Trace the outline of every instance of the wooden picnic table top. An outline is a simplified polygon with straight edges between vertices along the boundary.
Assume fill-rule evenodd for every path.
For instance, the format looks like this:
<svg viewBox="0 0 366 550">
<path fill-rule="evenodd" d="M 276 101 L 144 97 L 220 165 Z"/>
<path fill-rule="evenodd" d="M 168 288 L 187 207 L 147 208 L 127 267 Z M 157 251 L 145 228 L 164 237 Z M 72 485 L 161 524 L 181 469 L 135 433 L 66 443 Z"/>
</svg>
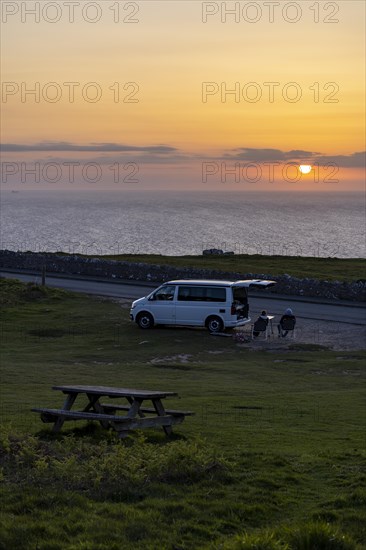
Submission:
<svg viewBox="0 0 366 550">
<path fill-rule="evenodd" d="M 76 393 L 77 394 L 81 393 L 112 397 L 130 397 L 140 399 L 159 399 L 170 396 L 177 396 L 176 392 L 165 391 L 133 389 L 129 388 L 121 388 L 102 386 L 69 385 L 64 386 L 53 386 L 52 390 L 58 390 L 70 394 Z"/>
</svg>

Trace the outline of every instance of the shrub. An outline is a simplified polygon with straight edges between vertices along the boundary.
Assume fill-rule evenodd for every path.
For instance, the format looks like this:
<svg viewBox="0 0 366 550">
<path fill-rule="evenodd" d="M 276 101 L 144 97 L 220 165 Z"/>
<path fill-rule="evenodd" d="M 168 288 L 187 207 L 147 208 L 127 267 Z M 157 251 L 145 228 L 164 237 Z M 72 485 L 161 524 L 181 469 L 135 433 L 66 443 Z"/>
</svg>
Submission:
<svg viewBox="0 0 366 550">
<path fill-rule="evenodd" d="M 226 542 L 224 546 L 224 550 L 356 550 L 356 544 L 348 537 L 342 534 L 334 527 L 326 523 L 311 523 L 293 527 L 291 526 L 271 532 L 265 531 L 259 533 L 238 535 L 233 539 Z"/>
<path fill-rule="evenodd" d="M 354 550 L 356 547 L 354 542 L 349 538 L 342 534 L 333 526 L 327 523 L 312 523 L 293 528 L 288 528 L 286 531 L 286 539 L 289 541 L 290 549 L 297 550 Z"/>
<path fill-rule="evenodd" d="M 263 533 L 261 534 L 245 534 L 237 537 L 232 541 L 223 546 L 225 550 L 290 550 L 287 544 L 277 539 L 273 533 Z"/>
<path fill-rule="evenodd" d="M 143 435 L 123 443 L 110 435 L 98 441 L 91 437 L 78 438 L 73 435 L 64 437 L 60 440 L 46 441 L 30 435 L 23 436 L 11 434 L 3 429 L 0 438 L 3 443 L 0 455 L 0 465 L 3 469 L 5 482 L 33 484 L 40 487 L 50 484 L 66 489 L 87 492 L 92 496 L 126 497 L 147 488 L 155 482 L 171 483 L 169 482 L 189 483 L 216 476 L 227 476 L 231 466 L 214 448 L 202 440 L 185 441 L 181 440 L 168 442 L 163 445 L 148 443 Z"/>
<path fill-rule="evenodd" d="M 0 278 L 0 306 L 11 307 L 24 302 L 34 302 L 48 300 L 58 300 L 69 296 L 68 292 L 63 290 L 46 287 L 31 282 L 27 283 L 23 283 L 16 279 L 10 279 Z"/>
</svg>

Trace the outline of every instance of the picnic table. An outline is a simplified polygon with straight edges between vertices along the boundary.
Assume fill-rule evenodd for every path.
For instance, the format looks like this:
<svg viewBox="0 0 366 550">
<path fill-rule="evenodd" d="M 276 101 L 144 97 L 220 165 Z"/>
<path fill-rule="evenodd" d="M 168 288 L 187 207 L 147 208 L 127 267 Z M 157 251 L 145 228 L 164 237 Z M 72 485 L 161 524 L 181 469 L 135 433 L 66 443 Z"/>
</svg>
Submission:
<svg viewBox="0 0 366 550">
<path fill-rule="evenodd" d="M 177 396 L 177 392 L 121 388 L 98 386 L 68 385 L 66 386 L 53 386 L 52 390 L 61 391 L 66 397 L 63 407 L 58 409 L 44 408 L 32 408 L 33 412 L 41 413 L 41 420 L 46 423 L 53 423 L 53 432 L 59 432 L 65 421 L 78 420 L 99 421 L 103 428 L 112 428 L 117 431 L 119 437 L 125 437 L 129 430 L 151 427 L 162 427 L 167 436 L 172 433 L 172 425 L 182 423 L 185 416 L 195 414 L 189 411 L 165 409 L 162 400 L 168 397 Z M 72 408 L 79 395 L 87 397 L 87 403 L 82 410 L 73 410 Z M 124 398 L 125 404 L 115 402 L 117 398 Z M 152 407 L 145 407 L 145 401 L 151 402 Z M 101 402 L 101 398 L 108 398 L 108 402 Z M 121 411 L 125 414 L 117 414 Z"/>
</svg>

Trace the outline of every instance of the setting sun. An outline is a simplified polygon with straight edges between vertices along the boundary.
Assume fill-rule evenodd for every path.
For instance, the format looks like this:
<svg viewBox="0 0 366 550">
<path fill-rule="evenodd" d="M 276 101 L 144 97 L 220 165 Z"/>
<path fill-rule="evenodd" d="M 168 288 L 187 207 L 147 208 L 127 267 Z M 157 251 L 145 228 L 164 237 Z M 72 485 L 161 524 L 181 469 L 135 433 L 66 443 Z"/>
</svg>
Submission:
<svg viewBox="0 0 366 550">
<path fill-rule="evenodd" d="M 303 174 L 308 174 L 312 170 L 312 166 L 310 165 L 300 165 L 299 167 L 299 171 Z"/>
</svg>

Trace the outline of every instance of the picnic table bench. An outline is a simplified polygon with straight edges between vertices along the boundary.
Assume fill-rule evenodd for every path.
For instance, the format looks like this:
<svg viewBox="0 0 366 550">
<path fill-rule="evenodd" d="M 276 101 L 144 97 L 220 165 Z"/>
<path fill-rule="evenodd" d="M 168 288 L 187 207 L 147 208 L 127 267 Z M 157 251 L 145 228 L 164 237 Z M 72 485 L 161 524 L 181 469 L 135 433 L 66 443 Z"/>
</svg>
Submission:
<svg viewBox="0 0 366 550">
<path fill-rule="evenodd" d="M 97 386 L 66 385 L 68 386 L 53 386 L 53 390 L 60 391 L 67 396 L 62 408 L 55 409 L 51 408 L 32 408 L 33 412 L 40 413 L 42 421 L 46 423 L 53 423 L 53 432 L 59 432 L 65 421 L 78 420 L 99 421 L 103 428 L 114 428 L 120 437 L 125 437 L 129 430 L 151 427 L 162 427 L 167 436 L 172 433 L 172 425 L 181 423 L 186 416 L 194 414 L 190 411 L 185 411 L 165 409 L 162 400 L 167 397 L 176 396 L 177 392 L 155 391 Z M 87 403 L 82 410 L 71 410 L 79 394 L 87 397 Z M 112 403 L 101 403 L 100 399 L 106 397 L 112 399 L 123 398 L 127 400 L 128 404 Z M 151 401 L 153 407 L 142 406 L 144 401 Z M 125 411 L 125 415 L 117 414 L 118 411 Z"/>
</svg>

